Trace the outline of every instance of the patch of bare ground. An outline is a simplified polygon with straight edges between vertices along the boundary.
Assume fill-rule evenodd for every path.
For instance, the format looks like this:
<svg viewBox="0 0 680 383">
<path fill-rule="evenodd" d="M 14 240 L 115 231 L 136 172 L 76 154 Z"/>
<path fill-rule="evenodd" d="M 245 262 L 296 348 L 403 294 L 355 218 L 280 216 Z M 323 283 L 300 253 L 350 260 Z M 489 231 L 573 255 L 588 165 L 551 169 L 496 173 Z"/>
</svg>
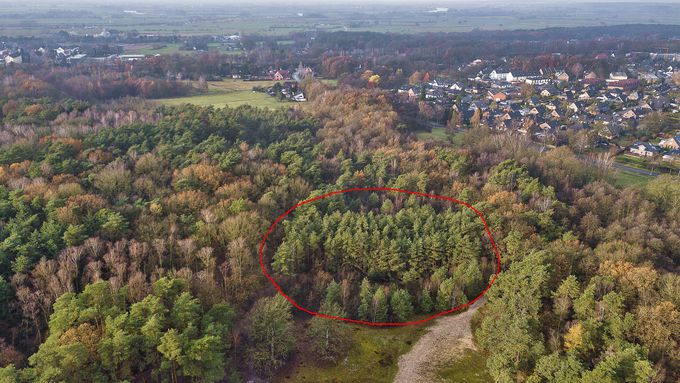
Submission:
<svg viewBox="0 0 680 383">
<path fill-rule="evenodd" d="M 393 383 L 433 383 L 442 381 L 436 373 L 439 367 L 453 361 L 465 349 L 476 349 L 472 341 L 471 320 L 474 314 L 483 304 L 484 298 L 475 302 L 466 312 L 445 316 L 435 320 L 434 324 L 428 328 L 428 332 L 420 338 L 410 351 L 399 358 L 398 365 L 398 372 Z"/>
</svg>

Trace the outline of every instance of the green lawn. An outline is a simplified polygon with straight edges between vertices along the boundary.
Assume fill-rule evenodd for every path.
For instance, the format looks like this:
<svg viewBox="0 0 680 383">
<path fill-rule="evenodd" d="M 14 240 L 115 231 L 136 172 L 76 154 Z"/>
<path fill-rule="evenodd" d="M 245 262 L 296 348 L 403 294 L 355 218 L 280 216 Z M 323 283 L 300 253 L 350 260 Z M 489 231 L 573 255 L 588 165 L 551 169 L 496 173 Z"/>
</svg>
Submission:
<svg viewBox="0 0 680 383">
<path fill-rule="evenodd" d="M 399 356 L 407 352 L 425 331 L 424 326 L 411 326 L 392 328 L 378 328 L 356 325 L 348 325 L 351 329 L 354 344 L 347 357 L 335 366 L 320 366 L 315 361 L 314 355 L 303 354 L 290 372 L 278 377 L 274 382 L 323 382 L 362 383 L 366 382 L 379 383 L 383 382 L 387 383 L 392 381 L 397 372 L 397 364 Z"/>
<path fill-rule="evenodd" d="M 492 382 L 492 379 L 486 370 L 486 358 L 480 352 L 466 349 L 459 358 L 450 365 L 442 368 L 438 374 L 441 379 L 446 382 L 469 383 L 483 383 Z"/>
<path fill-rule="evenodd" d="M 254 81 L 232 80 L 226 80 L 217 82 L 208 82 L 208 92 L 185 97 L 161 99 L 155 101 L 164 105 L 175 106 L 185 104 L 193 104 L 202 106 L 206 106 L 225 107 L 223 106 L 235 107 L 246 104 L 264 108 L 274 109 L 284 107 L 289 107 L 297 104 L 286 101 L 281 101 L 262 92 L 255 92 L 251 89 L 256 86 L 263 87 L 267 87 L 272 85 L 273 81 Z"/>
<path fill-rule="evenodd" d="M 184 104 L 193 104 L 201 106 L 230 107 L 236 107 L 247 104 L 258 107 L 271 109 L 284 108 L 295 106 L 305 107 L 309 104 L 305 102 L 300 103 L 287 101 L 281 101 L 265 93 L 253 91 L 253 87 L 261 87 L 266 88 L 275 84 L 275 81 L 248 81 L 229 79 L 220 81 L 208 82 L 208 92 L 184 97 L 160 99 L 154 101 L 163 105 L 176 106 Z M 321 79 L 320 81 L 330 86 L 337 86 L 337 80 L 333 79 Z"/>
<path fill-rule="evenodd" d="M 654 177 L 638 173 L 630 172 L 623 170 L 615 170 L 612 177 L 614 185 L 623 188 L 631 186 L 643 186 L 647 184 Z"/>
<path fill-rule="evenodd" d="M 447 135 L 444 127 L 438 127 L 436 128 L 432 128 L 431 132 L 419 132 L 415 134 L 419 140 L 435 140 L 448 141 L 448 135 Z"/>
<path fill-rule="evenodd" d="M 433 127 L 431 132 L 417 132 L 416 135 L 419 140 L 430 140 L 439 141 L 452 142 L 456 146 L 461 146 L 463 137 L 465 133 L 457 132 L 451 136 L 446 133 L 446 127 L 438 127 L 434 128 Z"/>
<path fill-rule="evenodd" d="M 634 156 L 625 154 L 623 154 L 616 157 L 616 162 L 628 166 L 644 170 L 647 170 L 648 165 L 647 160 L 641 157 Z"/>
</svg>

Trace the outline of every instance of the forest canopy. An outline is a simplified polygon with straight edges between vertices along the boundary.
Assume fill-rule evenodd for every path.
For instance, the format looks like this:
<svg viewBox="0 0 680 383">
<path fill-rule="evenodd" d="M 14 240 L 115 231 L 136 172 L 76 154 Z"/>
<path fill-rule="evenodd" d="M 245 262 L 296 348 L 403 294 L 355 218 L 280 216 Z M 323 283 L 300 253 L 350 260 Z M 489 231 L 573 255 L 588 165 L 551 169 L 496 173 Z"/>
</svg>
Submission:
<svg viewBox="0 0 680 383">
<path fill-rule="evenodd" d="M 271 377 L 287 367 L 305 344 L 327 364 L 338 364 L 353 348 L 350 326 L 297 313 L 267 282 L 258 266 L 258 247 L 267 226 L 290 207 L 310 197 L 351 187 L 392 187 L 451 197 L 468 202 L 484 214 L 501 252 L 501 272 L 473 323 L 475 338 L 491 376 L 497 382 L 675 382 L 679 378 L 680 290 L 680 216 L 677 177 L 663 176 L 643 187 L 617 188 L 567 147 L 541 152 L 519 137 L 466 126 L 454 142 L 423 142 L 406 130 L 397 106 L 380 90 L 337 90 L 323 92 L 310 109 L 219 108 L 190 106 L 158 107 L 130 99 L 112 103 L 46 98 L 4 100 L 0 158 L 0 380 L 10 382 L 93 381 L 241 381 L 250 376 Z M 277 277 L 296 298 L 320 312 L 375 321 L 405 321 L 417 314 L 440 311 L 475 297 L 495 270 L 493 255 L 473 212 L 406 198 L 369 194 L 359 199 L 324 203 L 299 210 L 272 239 L 269 257 Z"/>
<path fill-rule="evenodd" d="M 479 294 L 495 270 L 495 259 L 480 219 L 472 210 L 449 202 L 443 203 L 426 198 L 387 192 L 382 193 L 352 192 L 339 197 L 334 196 L 317 203 L 296 209 L 292 218 L 283 222 L 284 230 L 282 241 L 273 254 L 272 269 L 285 278 L 285 285 L 290 285 L 294 295 L 313 307 L 321 306 L 324 297 L 304 296 L 304 292 L 313 291 L 306 283 L 312 283 L 322 277 L 331 279 L 342 287 L 339 303 L 341 308 L 355 318 L 378 321 L 363 308 L 379 305 L 379 302 L 356 299 L 362 295 L 360 291 L 368 286 L 374 299 L 375 291 L 381 290 L 389 296 L 394 292 L 398 297 L 389 308 L 386 318 L 397 321 L 408 316 L 401 312 L 403 304 L 407 313 L 413 313 L 413 307 L 418 307 L 418 312 L 427 313 L 433 310 L 448 310 L 465 303 Z"/>
</svg>

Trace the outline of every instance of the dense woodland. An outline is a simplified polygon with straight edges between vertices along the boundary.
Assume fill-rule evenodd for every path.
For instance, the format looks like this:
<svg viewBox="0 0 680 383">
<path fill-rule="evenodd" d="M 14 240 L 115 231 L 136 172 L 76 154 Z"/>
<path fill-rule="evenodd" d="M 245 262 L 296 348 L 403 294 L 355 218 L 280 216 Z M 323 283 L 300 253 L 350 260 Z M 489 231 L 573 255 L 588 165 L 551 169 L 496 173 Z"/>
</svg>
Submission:
<svg viewBox="0 0 680 383">
<path fill-rule="evenodd" d="M 275 218 L 299 201 L 327 192 L 352 187 L 387 186 L 447 196 L 467 201 L 484 214 L 500 250 L 502 271 L 474 322 L 475 341 L 487 357 L 487 369 L 496 382 L 676 382 L 680 376 L 680 182 L 666 174 L 643 187 L 620 189 L 565 147 L 539 153 L 524 138 L 494 134 L 471 127 L 458 145 L 418 141 L 405 127 L 404 118 L 381 90 L 317 87 L 313 105 L 308 109 L 266 110 L 254 108 L 157 107 L 135 99 L 101 102 L 96 98 L 54 93 L 12 95 L 3 81 L 0 163 L 0 382 L 234 381 L 275 375 L 303 345 L 310 347 L 327 363 L 337 363 L 352 346 L 346 323 L 301 315 L 268 284 L 259 267 L 257 251 L 263 234 Z M 406 321 L 417 315 L 449 308 L 475 297 L 494 272 L 494 259 L 477 217 L 471 211 L 381 193 L 331 201 L 296 211 L 267 246 L 268 265 L 297 298 L 322 312 L 374 321 Z M 308 321 L 304 335 L 293 332 L 294 322 Z M 58 81 L 45 77 L 46 89 L 63 89 Z M 16 79 L 21 73 L 3 73 L 4 79 Z"/>
<path fill-rule="evenodd" d="M 386 198 L 381 202 L 377 193 L 371 193 L 363 205 L 360 201 L 331 201 L 321 209 L 329 212 L 323 215 L 316 206 L 300 211 L 285 229 L 285 235 L 273 258 L 273 269 L 289 278 L 294 287 L 286 291 L 297 296 L 302 295 L 306 304 L 316 305 L 315 297 L 305 297 L 303 293 L 309 289 L 308 283 L 315 283 L 328 277 L 338 280 L 342 290 L 341 302 L 337 302 L 345 312 L 358 319 L 377 322 L 393 321 L 398 322 L 408 320 L 416 304 L 420 313 L 428 313 L 435 309 L 439 311 L 452 309 L 477 296 L 489 274 L 495 272 L 493 251 L 486 249 L 482 258 L 482 238 L 485 234 L 479 218 L 471 210 L 454 212 L 449 208 L 438 214 L 430 204 L 420 205 L 415 195 L 405 201 L 402 195 L 392 199 Z M 354 203 L 360 211 L 354 212 L 346 205 Z M 439 286 L 433 299 L 432 285 Z M 318 304 L 323 305 L 325 297 L 320 295 Z M 427 180 L 421 178 L 420 186 L 425 187 Z M 392 296 L 391 302 L 387 302 L 387 296 Z"/>
</svg>

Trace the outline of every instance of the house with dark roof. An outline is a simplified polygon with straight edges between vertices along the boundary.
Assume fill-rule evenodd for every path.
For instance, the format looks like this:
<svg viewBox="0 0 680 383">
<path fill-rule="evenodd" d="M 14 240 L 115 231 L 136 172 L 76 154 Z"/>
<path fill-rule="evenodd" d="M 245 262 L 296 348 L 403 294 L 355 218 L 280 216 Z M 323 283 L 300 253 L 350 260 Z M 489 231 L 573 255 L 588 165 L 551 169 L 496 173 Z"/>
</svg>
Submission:
<svg viewBox="0 0 680 383">
<path fill-rule="evenodd" d="M 680 149 L 680 135 L 676 135 L 676 136 L 669 138 L 661 140 L 659 144 L 660 147 L 669 150 L 676 150 Z"/>
<path fill-rule="evenodd" d="M 663 155 L 662 159 L 665 161 L 675 161 L 680 160 L 680 149 L 675 149 L 677 150 L 673 150 Z"/>
<path fill-rule="evenodd" d="M 639 156 L 646 157 L 652 157 L 660 153 L 660 149 L 654 145 L 647 142 L 638 141 L 629 147 L 629 152 Z"/>
</svg>

